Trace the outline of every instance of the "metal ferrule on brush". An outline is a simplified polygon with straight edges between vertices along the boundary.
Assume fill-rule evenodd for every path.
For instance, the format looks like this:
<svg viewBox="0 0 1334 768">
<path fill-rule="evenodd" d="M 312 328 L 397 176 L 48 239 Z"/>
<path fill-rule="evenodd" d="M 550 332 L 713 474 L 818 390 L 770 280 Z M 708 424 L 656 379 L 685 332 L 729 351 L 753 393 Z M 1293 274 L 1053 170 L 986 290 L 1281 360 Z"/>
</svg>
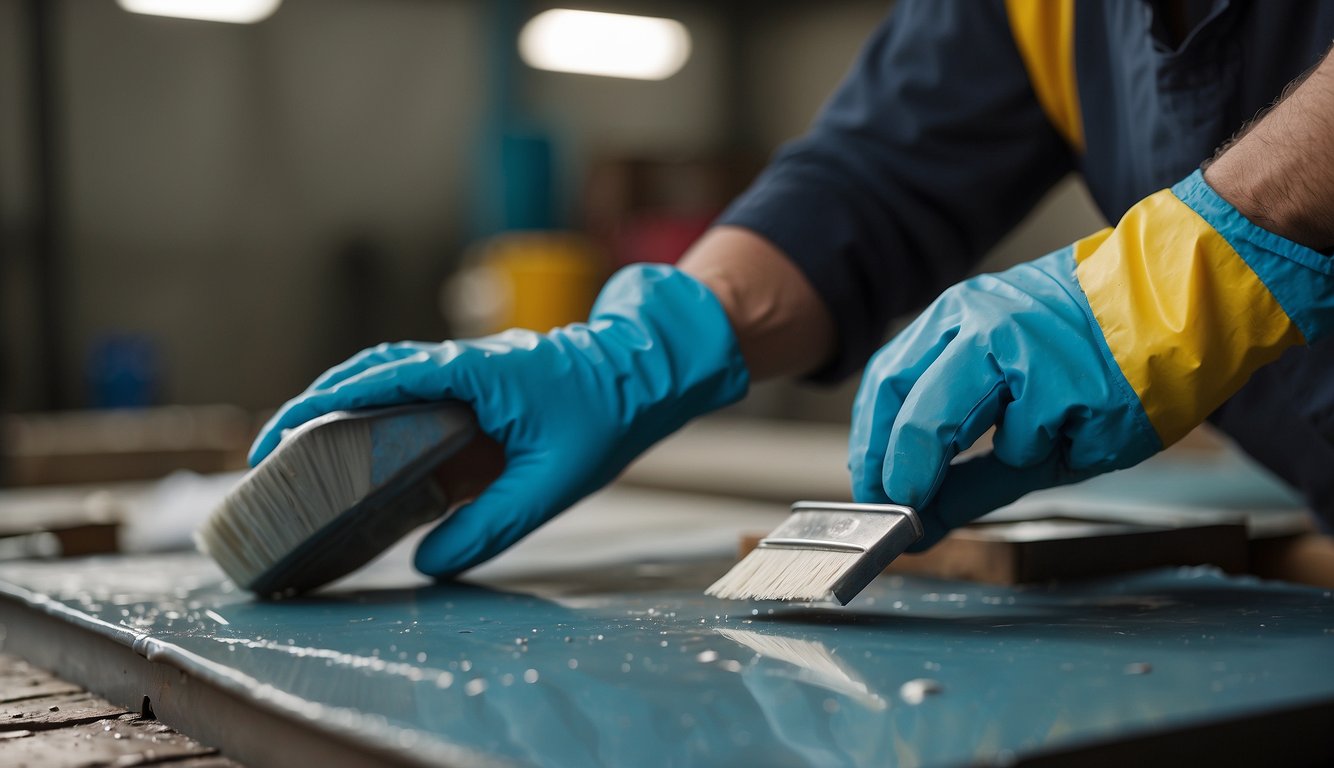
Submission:
<svg viewBox="0 0 1334 768">
<path fill-rule="evenodd" d="M 922 527 L 915 509 L 898 505 L 802 501 L 794 504 L 789 518 L 758 543 L 756 550 L 708 590 L 708 594 L 731 599 L 748 598 L 816 601 L 831 599 L 845 605 L 894 559 L 922 536 Z"/>
</svg>

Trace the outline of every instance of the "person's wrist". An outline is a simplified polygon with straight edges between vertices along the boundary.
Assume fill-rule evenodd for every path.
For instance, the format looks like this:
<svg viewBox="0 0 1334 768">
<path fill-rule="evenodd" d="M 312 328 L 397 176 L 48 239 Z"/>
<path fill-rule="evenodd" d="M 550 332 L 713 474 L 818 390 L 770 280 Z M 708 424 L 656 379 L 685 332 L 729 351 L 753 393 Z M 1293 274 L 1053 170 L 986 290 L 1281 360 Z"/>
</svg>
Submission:
<svg viewBox="0 0 1334 768">
<path fill-rule="evenodd" d="M 1205 181 L 1252 224 L 1300 245 L 1327 253 L 1334 244 L 1334 183 L 1329 170 L 1334 160 L 1334 98 L 1334 57 L 1329 56 L 1290 88 L 1290 93 L 1259 119 L 1247 127 L 1212 160 L 1203 166 Z"/>
<path fill-rule="evenodd" d="M 1233 159 L 1234 151 L 1229 151 L 1204 169 L 1204 179 L 1215 192 L 1254 225 L 1293 242 L 1321 251 L 1327 251 L 1334 243 L 1334 230 L 1322 219 L 1327 217 L 1312 216 L 1291 192 L 1270 173 L 1248 171 L 1245 153 Z"/>
<path fill-rule="evenodd" d="M 702 237 L 680 261 L 679 268 L 707 287 L 724 309 L 752 376 L 757 379 L 807 374 L 823 366 L 834 353 L 836 335 L 832 316 L 815 290 L 795 264 L 778 248 L 755 232 L 735 226 L 718 226 Z"/>
</svg>

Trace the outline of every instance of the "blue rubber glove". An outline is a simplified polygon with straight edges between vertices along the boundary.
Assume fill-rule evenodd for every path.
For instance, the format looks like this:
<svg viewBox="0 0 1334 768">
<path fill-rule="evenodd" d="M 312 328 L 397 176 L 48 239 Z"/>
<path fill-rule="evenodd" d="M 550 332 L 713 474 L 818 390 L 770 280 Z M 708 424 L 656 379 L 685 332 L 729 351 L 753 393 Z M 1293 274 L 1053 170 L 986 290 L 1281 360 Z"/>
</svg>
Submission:
<svg viewBox="0 0 1334 768">
<path fill-rule="evenodd" d="M 1334 265 L 1329 258 L 1253 225 L 1217 194 L 1197 171 L 1170 190 L 1162 190 L 1132 207 L 1118 224 L 1050 255 L 999 274 L 975 277 L 948 290 L 905 330 L 871 358 L 854 405 L 849 462 L 857 501 L 907 504 L 920 510 L 926 534 L 916 549 L 926 548 L 950 530 L 1028 493 L 1136 464 L 1186 434 L 1246 381 L 1252 372 L 1295 344 L 1317 341 L 1334 328 Z M 953 459 L 995 425 L 992 453 L 952 466 Z"/>
<path fill-rule="evenodd" d="M 276 445 L 283 431 L 330 411 L 450 398 L 466 402 L 475 410 L 481 430 L 504 446 L 507 465 L 502 475 L 474 501 L 443 522 L 423 540 L 416 554 L 416 568 L 430 575 L 450 576 L 491 558 L 559 512 L 612 480 L 635 456 L 691 419 L 740 399 L 748 388 L 749 376 L 724 310 L 707 288 L 683 272 L 663 265 L 637 265 L 620 270 L 604 287 L 587 322 L 555 329 L 545 334 L 519 329 L 472 341 L 384 344 L 364 351 L 322 375 L 304 393 L 285 404 L 260 433 L 250 453 L 251 465 L 259 463 Z"/>
<path fill-rule="evenodd" d="M 948 290 L 911 325 L 876 354 L 867 367 L 854 406 L 850 443 L 854 496 L 859 501 L 906 504 L 921 509 L 925 535 L 915 548 L 929 547 L 949 530 L 1037 488 L 1063 484 L 1136 463 L 1162 448 L 1135 395 L 1109 362 L 1075 277 L 1075 263 L 1069 248 L 998 274 L 977 276 Z M 994 453 L 954 466 L 950 462 L 995 424 Z"/>
</svg>

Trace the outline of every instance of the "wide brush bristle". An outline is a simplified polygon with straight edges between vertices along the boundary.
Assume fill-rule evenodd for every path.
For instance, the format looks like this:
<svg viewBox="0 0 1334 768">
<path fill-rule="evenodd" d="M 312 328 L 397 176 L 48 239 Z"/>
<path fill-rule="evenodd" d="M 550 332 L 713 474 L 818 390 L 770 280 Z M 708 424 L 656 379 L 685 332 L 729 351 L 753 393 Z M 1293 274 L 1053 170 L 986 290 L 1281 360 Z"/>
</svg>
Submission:
<svg viewBox="0 0 1334 768">
<path fill-rule="evenodd" d="M 762 547 L 753 550 L 727 573 L 706 590 L 706 594 L 724 599 L 741 599 L 815 601 L 832 600 L 832 589 L 846 573 L 856 565 L 863 553 L 810 549 Z"/>
<path fill-rule="evenodd" d="M 371 490 L 371 429 L 366 420 L 332 421 L 283 442 L 272 455 L 242 479 L 194 536 L 200 549 L 214 558 L 233 581 L 245 588 L 335 518 L 365 497 Z"/>
</svg>

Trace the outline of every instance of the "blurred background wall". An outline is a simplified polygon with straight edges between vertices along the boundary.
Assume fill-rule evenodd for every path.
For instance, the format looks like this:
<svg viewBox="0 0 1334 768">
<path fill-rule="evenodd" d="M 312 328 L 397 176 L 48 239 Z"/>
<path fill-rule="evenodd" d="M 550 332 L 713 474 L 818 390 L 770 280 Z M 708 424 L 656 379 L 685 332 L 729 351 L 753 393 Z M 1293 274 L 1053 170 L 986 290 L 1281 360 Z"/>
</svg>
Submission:
<svg viewBox="0 0 1334 768">
<path fill-rule="evenodd" d="M 440 286 L 487 227 L 488 139 L 497 113 L 508 109 L 551 141 L 553 226 L 578 228 L 589 217 L 588 184 L 595 169 L 625 158 L 663 163 L 735 157 L 750 170 L 783 141 L 803 131 L 888 5 L 864 0 L 751 3 L 660 1 L 580 4 L 576 7 L 676 18 L 691 32 L 692 54 L 680 72 L 663 81 L 640 81 L 536 71 L 517 62 L 507 27 L 555 4 L 459 0 L 286 0 L 271 18 L 248 26 L 128 14 L 111 0 L 0 0 L 0 317 L 3 409 L 9 412 L 87 406 L 94 398 L 89 378 L 109 342 L 124 336 L 149 346 L 156 403 L 233 403 L 256 410 L 277 405 L 330 365 L 376 340 L 440 339 L 453 332 L 440 309 Z M 987 267 L 1041 254 L 1099 226 L 1080 185 L 1063 184 L 1035 217 L 998 248 Z M 40 139 L 53 157 L 58 264 L 52 285 L 62 313 L 52 327 L 38 313 L 40 216 L 32 182 L 41 160 Z M 845 420 L 848 390 L 819 394 L 784 384 L 760 390 L 747 408 L 758 415 Z M 50 131 L 35 134 L 34 61 L 45 61 Z M 45 5 L 46 56 L 33 56 L 33 13 Z M 51 387 L 41 375 L 53 353 L 60 376 Z"/>
</svg>

